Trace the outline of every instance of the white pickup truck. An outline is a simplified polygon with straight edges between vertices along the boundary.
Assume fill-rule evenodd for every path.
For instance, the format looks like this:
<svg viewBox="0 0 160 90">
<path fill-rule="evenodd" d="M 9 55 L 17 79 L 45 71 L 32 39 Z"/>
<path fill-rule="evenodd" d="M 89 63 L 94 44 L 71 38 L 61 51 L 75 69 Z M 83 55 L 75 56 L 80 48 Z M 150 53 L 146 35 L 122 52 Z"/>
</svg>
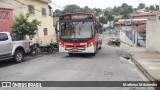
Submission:
<svg viewBox="0 0 160 90">
<path fill-rule="evenodd" d="M 30 42 L 26 40 L 16 41 L 14 37 L 12 35 L 11 36 L 9 32 L 0 32 L 0 60 L 12 59 L 17 63 L 21 62 L 21 60 L 22 62 L 25 54 L 30 52 L 29 43 Z"/>
</svg>

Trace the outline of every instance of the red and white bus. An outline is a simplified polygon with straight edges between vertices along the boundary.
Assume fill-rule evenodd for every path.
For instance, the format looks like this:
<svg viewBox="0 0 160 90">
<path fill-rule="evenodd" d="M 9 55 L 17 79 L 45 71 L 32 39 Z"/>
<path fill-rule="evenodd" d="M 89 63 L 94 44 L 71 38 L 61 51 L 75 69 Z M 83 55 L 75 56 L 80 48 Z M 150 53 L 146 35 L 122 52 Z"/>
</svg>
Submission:
<svg viewBox="0 0 160 90">
<path fill-rule="evenodd" d="M 89 53 L 93 55 L 95 55 L 98 49 L 101 49 L 102 41 L 99 35 L 101 32 L 102 34 L 102 27 L 99 22 L 95 15 L 94 14 L 86 13 L 74 13 L 72 14 L 67 14 L 61 15 L 58 22 L 57 21 L 56 29 L 58 33 L 59 53 L 60 52 L 66 52 L 70 55 L 73 55 L 75 53 Z"/>
</svg>

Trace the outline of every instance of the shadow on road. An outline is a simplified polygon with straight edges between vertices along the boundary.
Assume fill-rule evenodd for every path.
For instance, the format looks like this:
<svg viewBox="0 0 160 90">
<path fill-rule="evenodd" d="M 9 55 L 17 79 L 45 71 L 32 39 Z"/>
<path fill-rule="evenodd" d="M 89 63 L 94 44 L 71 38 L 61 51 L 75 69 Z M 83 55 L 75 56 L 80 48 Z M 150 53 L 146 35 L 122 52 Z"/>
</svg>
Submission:
<svg viewBox="0 0 160 90">
<path fill-rule="evenodd" d="M 6 60 L 0 61 L 0 68 L 8 66 L 13 65 L 15 64 L 12 59 L 10 59 Z"/>
<path fill-rule="evenodd" d="M 40 57 L 45 56 L 43 55 L 38 55 L 33 57 L 29 56 L 24 57 L 24 60 L 23 61 L 19 63 L 15 63 L 13 60 L 13 59 L 4 60 L 0 61 L 0 68 L 1 68 L 13 65 L 23 63 L 30 60 Z"/>
<path fill-rule="evenodd" d="M 76 53 L 72 55 L 68 55 L 63 58 L 72 58 L 70 57 L 75 58 L 79 57 L 82 58 L 91 58 L 95 57 L 90 54 L 78 53 L 76 55 Z"/>
</svg>

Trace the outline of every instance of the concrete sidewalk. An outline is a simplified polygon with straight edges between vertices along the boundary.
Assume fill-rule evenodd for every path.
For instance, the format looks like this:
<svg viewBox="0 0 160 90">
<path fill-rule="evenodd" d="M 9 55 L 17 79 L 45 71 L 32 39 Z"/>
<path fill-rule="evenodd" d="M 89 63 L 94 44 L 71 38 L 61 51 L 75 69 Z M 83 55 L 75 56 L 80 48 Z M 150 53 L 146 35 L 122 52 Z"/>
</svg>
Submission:
<svg viewBox="0 0 160 90">
<path fill-rule="evenodd" d="M 150 52 L 146 51 L 147 50 L 143 47 L 132 47 L 126 44 L 122 43 L 121 45 L 121 49 L 128 53 L 132 55 L 132 60 L 136 65 L 148 79 L 152 81 L 156 81 L 160 82 L 160 54 Z"/>
</svg>

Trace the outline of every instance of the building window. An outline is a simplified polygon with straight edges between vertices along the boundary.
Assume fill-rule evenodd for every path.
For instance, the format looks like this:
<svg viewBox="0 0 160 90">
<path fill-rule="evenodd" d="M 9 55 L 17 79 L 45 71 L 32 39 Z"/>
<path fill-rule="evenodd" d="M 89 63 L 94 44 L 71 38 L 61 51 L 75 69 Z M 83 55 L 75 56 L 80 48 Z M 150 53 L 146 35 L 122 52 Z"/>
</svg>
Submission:
<svg viewBox="0 0 160 90">
<path fill-rule="evenodd" d="M 49 9 L 49 16 L 52 16 L 52 11 L 53 10 Z"/>
<path fill-rule="evenodd" d="M 42 29 L 44 30 L 44 36 L 48 35 L 48 31 L 47 28 Z"/>
<path fill-rule="evenodd" d="M 0 19 L 9 19 L 10 17 L 9 12 L 4 11 L 0 11 Z"/>
<path fill-rule="evenodd" d="M 42 15 L 45 16 L 46 16 L 46 9 L 44 8 L 42 8 Z"/>
<path fill-rule="evenodd" d="M 34 6 L 32 5 L 28 5 L 29 14 L 34 14 L 35 12 Z"/>
<path fill-rule="evenodd" d="M 48 6 L 49 12 L 49 16 L 52 16 L 52 8 L 49 4 Z"/>
</svg>

